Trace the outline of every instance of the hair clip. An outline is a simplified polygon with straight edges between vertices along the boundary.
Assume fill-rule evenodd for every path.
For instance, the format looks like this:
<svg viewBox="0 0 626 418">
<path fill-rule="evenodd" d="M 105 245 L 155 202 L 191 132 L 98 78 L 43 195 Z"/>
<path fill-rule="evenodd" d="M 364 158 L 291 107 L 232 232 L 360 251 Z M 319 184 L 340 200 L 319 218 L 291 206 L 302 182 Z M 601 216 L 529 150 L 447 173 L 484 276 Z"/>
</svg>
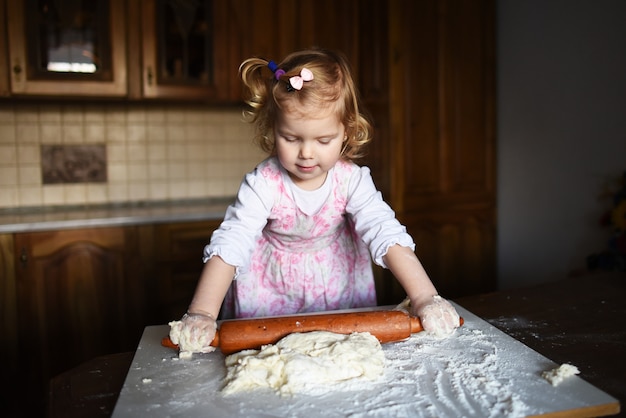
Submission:
<svg viewBox="0 0 626 418">
<path fill-rule="evenodd" d="M 277 66 L 277 64 L 272 60 L 270 60 L 267 65 L 270 70 L 274 73 L 274 76 L 276 80 L 280 80 L 280 77 L 285 74 L 285 71 Z"/>
<path fill-rule="evenodd" d="M 313 73 L 306 68 L 302 68 L 299 76 L 293 76 L 289 78 L 289 85 L 293 89 L 297 90 L 301 90 L 303 86 L 304 81 L 310 81 L 314 79 Z"/>
</svg>

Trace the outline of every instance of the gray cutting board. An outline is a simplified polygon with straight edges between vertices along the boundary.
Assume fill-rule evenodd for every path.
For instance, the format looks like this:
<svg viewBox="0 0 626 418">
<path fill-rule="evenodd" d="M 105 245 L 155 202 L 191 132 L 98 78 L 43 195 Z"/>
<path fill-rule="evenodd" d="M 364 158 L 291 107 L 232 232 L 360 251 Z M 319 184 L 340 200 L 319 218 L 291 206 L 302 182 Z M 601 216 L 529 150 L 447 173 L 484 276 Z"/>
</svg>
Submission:
<svg viewBox="0 0 626 418">
<path fill-rule="evenodd" d="M 440 417 L 506 417 L 541 415 L 584 417 L 608 415 L 619 412 L 619 401 L 575 375 L 555 387 L 541 377 L 541 372 L 559 366 L 456 304 L 465 323 L 451 338 L 441 340 L 419 333 L 404 341 L 383 345 L 386 361 L 384 376 L 373 382 L 342 383 L 331 387 L 320 388 L 309 393 L 283 397 L 266 388 L 238 395 L 224 396 L 220 391 L 225 374 L 224 357 L 219 351 L 194 356 L 191 360 L 179 360 L 173 350 L 160 346 L 161 339 L 169 333 L 168 325 L 146 327 L 113 413 L 114 418 L 146 416 L 155 417 L 219 417 L 234 416 L 257 417 Z"/>
</svg>

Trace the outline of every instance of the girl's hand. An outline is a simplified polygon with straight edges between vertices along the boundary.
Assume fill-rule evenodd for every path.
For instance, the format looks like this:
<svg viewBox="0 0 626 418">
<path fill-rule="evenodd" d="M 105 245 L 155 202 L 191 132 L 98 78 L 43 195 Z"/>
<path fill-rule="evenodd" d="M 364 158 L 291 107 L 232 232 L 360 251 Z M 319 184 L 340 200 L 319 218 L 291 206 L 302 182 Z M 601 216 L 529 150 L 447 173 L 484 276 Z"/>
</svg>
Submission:
<svg viewBox="0 0 626 418">
<path fill-rule="evenodd" d="M 179 346 L 180 353 L 206 353 L 214 351 L 216 348 L 210 345 L 216 335 L 217 325 L 215 318 L 211 314 L 186 313 L 180 321 L 176 321 L 170 322 L 170 338 L 173 343 Z"/>
<path fill-rule="evenodd" d="M 396 308 L 404 311 L 408 313 L 412 316 L 419 317 L 424 331 L 428 333 L 442 338 L 450 336 L 456 328 L 460 326 L 460 317 L 450 302 L 440 296 L 436 295 L 418 303 L 413 303 L 408 297 L 400 304 Z"/>
<path fill-rule="evenodd" d="M 411 306 L 411 314 L 420 318 L 424 330 L 428 333 L 442 338 L 450 336 L 460 325 L 460 317 L 451 303 L 438 295 L 434 295 L 430 301 L 416 306 Z"/>
</svg>

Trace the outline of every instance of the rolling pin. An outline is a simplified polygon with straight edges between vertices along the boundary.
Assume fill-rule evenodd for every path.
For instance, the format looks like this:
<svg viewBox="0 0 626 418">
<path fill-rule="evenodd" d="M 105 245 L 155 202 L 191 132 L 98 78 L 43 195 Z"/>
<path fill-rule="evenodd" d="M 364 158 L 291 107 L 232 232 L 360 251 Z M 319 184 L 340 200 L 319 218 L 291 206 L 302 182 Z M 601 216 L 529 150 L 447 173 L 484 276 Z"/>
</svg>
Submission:
<svg viewBox="0 0 626 418">
<path fill-rule="evenodd" d="M 222 322 L 211 345 L 221 350 L 223 354 L 228 355 L 246 349 L 258 349 L 267 344 L 274 344 L 287 335 L 297 332 L 326 331 L 342 334 L 350 334 L 354 332 L 369 332 L 378 339 L 380 343 L 399 341 L 409 338 L 412 334 L 423 330 L 419 318 L 410 316 L 405 312 L 397 310 L 370 311 L 341 313 L 321 313 L 305 315 L 226 320 Z M 162 345 L 173 348 L 179 348 L 166 336 L 162 341 Z"/>
</svg>

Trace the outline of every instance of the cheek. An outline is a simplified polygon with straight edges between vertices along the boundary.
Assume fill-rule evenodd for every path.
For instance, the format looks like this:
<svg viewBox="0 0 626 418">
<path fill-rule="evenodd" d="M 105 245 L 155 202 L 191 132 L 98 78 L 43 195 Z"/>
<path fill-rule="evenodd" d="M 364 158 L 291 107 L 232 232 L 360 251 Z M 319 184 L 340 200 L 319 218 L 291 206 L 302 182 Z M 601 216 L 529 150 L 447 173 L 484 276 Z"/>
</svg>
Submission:
<svg viewBox="0 0 626 418">
<path fill-rule="evenodd" d="M 341 156 L 342 144 L 338 142 L 338 143 L 332 145 L 324 149 L 324 153 L 326 157 L 327 158 L 331 160 L 338 160 Z"/>
<path fill-rule="evenodd" d="M 279 141 L 277 141 L 275 149 L 275 153 L 278 158 L 281 162 L 289 159 L 291 155 L 291 153 L 289 147 Z"/>
</svg>

